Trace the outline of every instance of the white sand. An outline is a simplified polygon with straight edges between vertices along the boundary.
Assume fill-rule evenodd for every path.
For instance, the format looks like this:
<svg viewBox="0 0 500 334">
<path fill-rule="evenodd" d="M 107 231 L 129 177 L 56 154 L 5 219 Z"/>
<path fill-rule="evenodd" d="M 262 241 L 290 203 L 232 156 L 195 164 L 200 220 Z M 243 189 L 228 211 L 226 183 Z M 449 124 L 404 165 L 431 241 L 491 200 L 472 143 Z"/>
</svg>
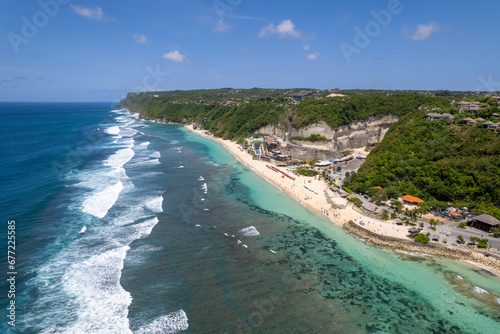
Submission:
<svg viewBox="0 0 500 334">
<path fill-rule="evenodd" d="M 257 160 L 253 160 L 253 157 L 245 151 L 241 151 L 238 144 L 224 139 L 208 136 L 204 132 L 194 129 L 190 124 L 185 128 L 200 135 L 211 138 L 221 143 L 240 161 L 255 170 L 258 174 L 266 179 L 285 192 L 288 196 L 305 204 L 313 213 L 327 215 L 331 221 L 341 226 L 352 219 L 355 223 L 362 221 L 366 224 L 363 227 L 378 234 L 383 235 L 406 239 L 408 227 L 395 225 L 395 221 L 384 221 L 365 216 L 357 211 L 354 210 L 350 202 L 345 209 L 335 209 L 328 203 L 325 192 L 327 192 L 334 203 L 344 205 L 347 201 L 328 189 L 327 183 L 323 180 L 318 180 L 313 177 L 299 176 L 293 175 L 283 168 L 279 169 L 296 178 L 292 180 L 266 167 L 269 163 Z M 304 185 L 313 190 L 312 191 L 304 187 Z"/>
</svg>

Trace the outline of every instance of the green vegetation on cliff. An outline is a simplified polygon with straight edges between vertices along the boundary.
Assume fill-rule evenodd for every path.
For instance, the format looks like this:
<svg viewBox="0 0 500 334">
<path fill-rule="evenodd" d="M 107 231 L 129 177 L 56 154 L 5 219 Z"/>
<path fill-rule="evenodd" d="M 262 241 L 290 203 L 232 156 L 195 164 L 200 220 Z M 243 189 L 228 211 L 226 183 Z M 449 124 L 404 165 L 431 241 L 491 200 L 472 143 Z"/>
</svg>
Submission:
<svg viewBox="0 0 500 334">
<path fill-rule="evenodd" d="M 345 181 L 346 188 L 373 196 L 379 201 L 408 194 L 423 198 L 426 202 L 421 205 L 425 208 L 440 206 L 446 207 L 448 201 L 460 206 L 466 206 L 478 212 L 487 212 L 500 218 L 500 152 L 500 136 L 490 130 L 471 126 L 457 125 L 458 121 L 468 116 L 452 106 L 450 97 L 433 97 L 416 94 L 393 92 L 381 95 L 368 91 L 364 96 L 362 91 L 353 91 L 351 96 L 328 98 L 317 97 L 325 92 L 310 90 L 305 100 L 296 105 L 290 104 L 289 95 L 296 94 L 300 90 L 258 89 L 238 89 L 225 88 L 208 90 L 132 93 L 120 102 L 120 106 L 139 113 L 142 118 L 178 123 L 196 123 L 218 136 L 237 140 L 254 135 L 262 126 L 273 124 L 287 131 L 287 118 L 291 118 L 293 127 L 300 128 L 322 120 L 333 129 L 377 115 L 395 115 L 402 118 L 389 129 L 381 144 L 373 150 L 357 173 L 353 173 Z M 486 97 L 475 97 L 485 105 L 477 115 L 490 120 L 493 114 L 500 112 L 496 100 Z M 425 121 L 425 115 L 430 111 L 455 114 L 455 123 L 441 121 Z M 322 135 L 318 134 L 304 140 L 323 140 Z M 452 96 L 441 91 L 441 96 Z M 372 187 L 381 186 L 382 190 Z"/>
<path fill-rule="evenodd" d="M 371 116 L 383 114 L 400 116 L 416 110 L 421 105 L 431 105 L 436 107 L 451 108 L 449 100 L 408 94 L 378 95 L 372 95 L 318 99 L 312 97 L 303 101 L 298 105 L 289 105 L 288 95 L 298 90 L 283 90 L 257 89 L 237 90 L 227 88 L 223 89 L 163 92 L 131 93 L 119 103 L 121 107 L 126 107 L 131 111 L 140 112 L 141 117 L 147 119 L 161 119 L 168 122 L 181 123 L 186 122 L 202 124 L 204 128 L 221 137 L 232 139 L 236 139 L 252 135 L 261 127 L 269 124 L 280 125 L 286 130 L 286 117 L 292 117 L 292 124 L 296 129 L 319 121 L 323 121 L 333 128 L 349 124 L 356 120 L 363 120 Z M 321 140 L 321 137 L 307 139 Z"/>
<path fill-rule="evenodd" d="M 453 202 L 460 206 L 466 206 L 477 211 L 487 212 L 500 218 L 500 210 L 496 206 L 500 201 L 500 136 L 492 131 L 474 126 L 450 124 L 444 121 L 425 121 L 426 110 L 406 114 L 390 128 L 383 140 L 370 154 L 357 173 L 352 173 L 345 184 L 356 192 L 367 193 L 381 200 L 407 194 L 419 197 L 426 201 L 422 206 L 446 206 L 446 202 Z M 382 190 L 373 189 L 374 186 L 381 186 Z"/>
<path fill-rule="evenodd" d="M 296 128 L 300 128 L 319 121 L 324 121 L 333 129 L 349 124 L 356 120 L 363 120 L 372 116 L 384 114 L 401 116 L 417 110 L 422 105 L 426 105 L 434 107 L 438 107 L 444 110 L 449 111 L 453 109 L 449 100 L 442 98 L 437 98 L 421 96 L 412 94 L 399 94 L 395 95 L 359 95 L 348 97 L 340 97 L 317 100 L 311 100 L 305 101 L 294 107 L 294 114 L 292 125 Z"/>
</svg>

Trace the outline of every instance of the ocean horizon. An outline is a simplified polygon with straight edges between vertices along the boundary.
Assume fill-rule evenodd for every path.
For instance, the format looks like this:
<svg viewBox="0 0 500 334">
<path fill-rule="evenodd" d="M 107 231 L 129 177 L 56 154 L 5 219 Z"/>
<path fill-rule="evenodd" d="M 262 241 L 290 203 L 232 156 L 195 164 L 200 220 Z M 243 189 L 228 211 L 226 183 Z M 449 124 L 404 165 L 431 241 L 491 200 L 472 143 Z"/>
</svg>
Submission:
<svg viewBox="0 0 500 334">
<path fill-rule="evenodd" d="M 347 233 L 324 216 L 314 214 L 238 161 L 218 142 L 187 131 L 182 125 L 158 124 L 139 119 L 137 114 L 115 108 L 113 103 L 48 103 L 0 102 L 0 118 L 2 142 L 0 164 L 4 228 L 1 239 L 4 278 L 15 276 L 15 296 L 10 296 L 12 282 L 2 279 L 0 302 L 2 312 L 1 333 L 374 333 L 498 333 L 500 329 L 500 278 L 487 270 L 468 263 L 430 256 L 385 250 L 371 245 Z M 15 225 L 15 269 L 8 268 L 8 225 Z M 15 304 L 15 319 L 9 318 L 12 300 Z"/>
</svg>

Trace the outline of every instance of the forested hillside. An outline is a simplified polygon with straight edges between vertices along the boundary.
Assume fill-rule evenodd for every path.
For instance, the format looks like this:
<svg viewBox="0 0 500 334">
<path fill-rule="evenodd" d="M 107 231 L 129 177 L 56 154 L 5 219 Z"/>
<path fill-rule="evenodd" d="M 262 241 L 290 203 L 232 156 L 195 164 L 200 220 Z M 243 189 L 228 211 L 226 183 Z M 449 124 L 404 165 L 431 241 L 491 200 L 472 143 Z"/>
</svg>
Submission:
<svg viewBox="0 0 500 334">
<path fill-rule="evenodd" d="M 425 121 L 426 112 L 422 110 L 414 113 L 407 114 L 391 127 L 381 143 L 372 151 L 360 169 L 346 180 L 346 185 L 355 191 L 369 194 L 381 199 L 394 198 L 406 194 L 417 196 L 427 201 L 431 205 L 437 205 L 436 201 L 453 202 L 457 205 L 491 213 L 500 218 L 500 209 L 496 208 L 500 202 L 500 135 L 488 129 L 484 129 L 477 126 L 451 124 L 444 121 Z M 379 185 L 383 190 L 372 188 Z"/>
<path fill-rule="evenodd" d="M 371 95 L 358 95 L 350 97 L 321 98 L 314 96 L 303 101 L 296 105 L 290 104 L 288 97 L 290 91 L 280 90 L 262 90 L 256 89 L 242 90 L 219 89 L 214 90 L 179 91 L 169 92 L 130 94 L 120 103 L 120 107 L 125 107 L 132 111 L 140 112 L 141 117 L 147 119 L 162 119 L 169 122 L 179 123 L 184 122 L 194 122 L 202 124 L 204 128 L 221 137 L 232 139 L 237 139 L 252 135 L 261 127 L 268 124 L 287 124 L 286 118 L 291 116 L 293 127 L 299 128 L 318 121 L 324 121 L 334 129 L 340 126 L 347 125 L 356 120 L 363 120 L 371 116 L 382 114 L 389 114 L 401 116 L 416 111 L 421 104 L 451 110 L 450 101 L 443 98 L 426 97 L 413 94 Z"/>
<path fill-rule="evenodd" d="M 395 94 L 393 95 L 359 95 L 348 97 L 341 97 L 304 101 L 294 108 L 294 112 L 293 127 L 299 128 L 318 121 L 324 121 L 331 127 L 335 129 L 341 126 L 349 124 L 356 120 L 363 120 L 371 116 L 383 114 L 389 114 L 401 116 L 417 110 L 420 106 L 425 105 L 430 108 L 437 107 L 450 112 L 454 109 L 451 105 L 449 100 L 443 98 L 427 97 L 411 94 Z"/>
<path fill-rule="evenodd" d="M 183 122 L 196 123 L 218 136 L 235 140 L 253 135 L 260 127 L 270 124 L 287 124 L 286 119 L 290 116 L 294 128 L 300 128 L 322 120 L 334 129 L 378 114 L 389 114 L 401 116 L 400 120 L 391 127 L 381 143 L 372 151 L 359 171 L 347 178 L 346 185 L 356 192 L 367 193 L 381 200 L 398 197 L 407 193 L 424 199 L 427 206 L 446 205 L 446 202 L 453 202 L 457 205 L 491 213 L 500 219 L 500 211 L 497 207 L 500 202 L 500 135 L 488 129 L 483 129 L 478 126 L 458 125 L 458 121 L 467 117 L 469 113 L 460 113 L 452 104 L 452 98 L 432 97 L 406 93 L 360 95 L 360 91 L 355 91 L 355 95 L 330 98 L 323 97 L 320 91 L 310 90 L 306 99 L 297 105 L 290 103 L 289 95 L 300 90 L 283 90 L 253 89 L 237 90 L 226 88 L 214 90 L 181 91 L 129 94 L 119 105 L 140 113 L 142 118 L 157 119 L 179 123 Z M 499 112 L 496 100 L 478 96 L 479 101 L 485 103 L 477 115 L 491 120 L 494 112 Z M 446 112 L 455 115 L 455 122 L 435 121 L 425 121 L 425 115 L 430 111 Z M 381 186 L 382 190 L 372 187 Z"/>
</svg>

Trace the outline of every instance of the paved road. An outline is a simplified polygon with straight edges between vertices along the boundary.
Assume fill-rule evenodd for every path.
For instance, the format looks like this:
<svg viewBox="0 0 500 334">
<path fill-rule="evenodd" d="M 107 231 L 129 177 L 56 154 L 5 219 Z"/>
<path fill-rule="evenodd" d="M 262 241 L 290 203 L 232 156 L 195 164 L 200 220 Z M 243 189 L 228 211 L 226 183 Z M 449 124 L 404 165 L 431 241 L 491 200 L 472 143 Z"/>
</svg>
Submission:
<svg viewBox="0 0 500 334">
<path fill-rule="evenodd" d="M 470 242 L 470 237 L 476 237 L 482 239 L 489 239 L 489 246 L 497 250 L 500 250 L 500 238 L 495 238 L 482 231 L 472 228 L 468 227 L 464 229 L 457 228 L 460 222 L 449 222 L 442 225 L 437 225 L 437 232 L 427 229 L 429 228 L 424 229 L 432 234 L 431 235 L 440 235 L 440 243 L 442 243 L 442 238 L 447 239 L 448 243 L 457 244 L 458 236 L 462 234 L 462 236 L 466 242 Z M 449 237 L 439 233 L 439 231 L 449 232 Z M 425 224 L 427 228 L 428 224 Z"/>
</svg>

